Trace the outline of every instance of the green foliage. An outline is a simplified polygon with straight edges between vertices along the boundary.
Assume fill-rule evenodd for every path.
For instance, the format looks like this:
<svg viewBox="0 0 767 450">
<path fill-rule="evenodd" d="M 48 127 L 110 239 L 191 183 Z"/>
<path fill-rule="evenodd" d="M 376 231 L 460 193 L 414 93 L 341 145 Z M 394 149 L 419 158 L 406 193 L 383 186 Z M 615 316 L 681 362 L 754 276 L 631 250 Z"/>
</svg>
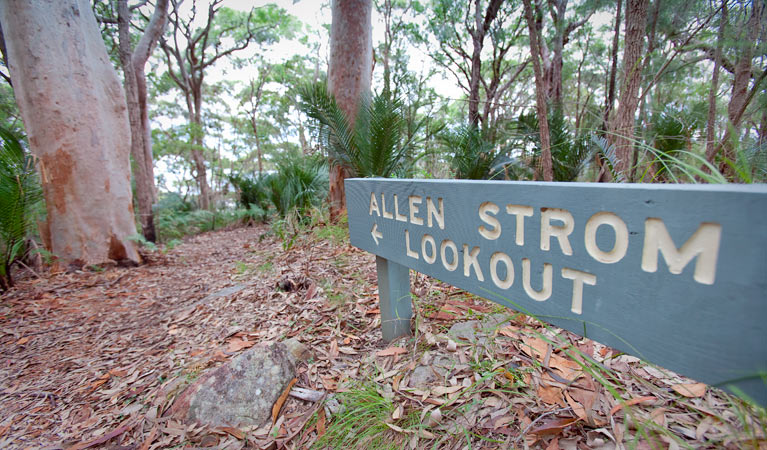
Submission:
<svg viewBox="0 0 767 450">
<path fill-rule="evenodd" d="M 568 126 L 564 115 L 561 109 L 555 107 L 548 116 L 549 130 L 554 180 L 562 182 L 575 181 L 598 150 L 591 150 L 588 144 L 589 140 L 586 134 L 574 136 Z M 528 114 L 522 113 L 515 122 L 516 130 L 519 134 L 518 137 L 524 145 L 533 144 L 534 163 L 540 155 L 540 139 L 538 119 L 536 111 L 532 110 Z"/>
<path fill-rule="evenodd" d="M 317 206 L 323 201 L 327 194 L 328 180 L 327 166 L 323 158 L 315 157 L 305 157 L 301 155 L 289 155 L 282 158 L 277 164 L 277 173 L 268 176 L 266 183 L 268 183 L 270 199 L 282 219 L 295 210 L 300 218 L 306 218 L 311 208 Z"/>
<path fill-rule="evenodd" d="M 265 222 L 268 216 L 268 212 L 270 200 L 270 177 L 266 176 L 248 177 L 241 175 L 234 174 L 229 176 L 229 180 L 237 190 L 238 196 L 238 204 L 243 208 L 244 214 L 243 219 L 259 222 Z"/>
<path fill-rule="evenodd" d="M 376 95 L 372 99 L 362 98 L 353 128 L 348 118 L 327 90 L 324 83 L 316 83 L 305 87 L 300 91 L 301 103 L 300 107 L 306 114 L 320 123 L 320 140 L 333 161 L 342 165 L 350 170 L 352 176 L 361 177 L 391 177 L 402 168 L 408 154 L 412 148 L 412 141 L 405 138 L 406 122 L 403 116 L 402 103 L 387 91 Z"/>
<path fill-rule="evenodd" d="M 2 139 L 2 148 L 0 148 L 0 258 L 0 291 L 13 286 L 11 271 L 12 265 L 25 256 L 27 249 L 27 239 L 35 227 L 34 213 L 42 200 L 42 192 L 35 171 L 33 157 L 27 153 L 23 146 L 21 138 L 4 127 L 0 127 L 0 139 Z"/>
<path fill-rule="evenodd" d="M 194 205 L 175 193 L 161 193 L 155 208 L 155 225 L 160 242 L 167 242 L 166 246 L 177 244 L 179 239 L 185 236 L 211 231 L 247 221 L 250 216 L 261 213 L 252 209 L 226 209 L 213 211 L 194 209 Z M 142 243 L 137 237 L 137 242 Z"/>
<path fill-rule="evenodd" d="M 393 402 L 380 393 L 380 389 L 376 383 L 369 381 L 352 387 L 347 391 L 339 394 L 338 398 L 344 408 L 343 412 L 328 426 L 327 431 L 311 448 L 316 449 L 330 448 L 335 449 L 401 449 L 407 445 L 401 434 L 397 435 L 386 424 L 392 422 L 391 415 L 394 410 Z M 395 425 L 405 428 L 415 428 L 420 427 L 418 414 L 409 414 L 401 419 L 394 421 Z"/>
<path fill-rule="evenodd" d="M 454 130 L 447 130 L 441 134 L 440 139 L 448 151 L 454 152 L 449 163 L 457 179 L 471 179 L 478 180 L 495 178 L 496 174 L 491 173 L 499 155 L 493 143 L 486 139 L 481 130 L 470 125 L 463 125 Z"/>
</svg>

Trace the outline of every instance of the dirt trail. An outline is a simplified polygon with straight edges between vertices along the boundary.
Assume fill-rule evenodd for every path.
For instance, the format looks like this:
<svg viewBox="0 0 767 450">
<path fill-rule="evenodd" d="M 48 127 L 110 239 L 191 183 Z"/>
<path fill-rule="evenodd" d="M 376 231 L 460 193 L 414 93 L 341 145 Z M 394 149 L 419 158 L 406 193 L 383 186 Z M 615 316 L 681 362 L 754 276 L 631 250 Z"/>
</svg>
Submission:
<svg viewBox="0 0 767 450">
<path fill-rule="evenodd" d="M 703 388 L 703 392 L 681 397 L 676 391 L 679 384 L 693 383 L 648 367 L 629 357 L 611 358 L 613 351 L 568 333 L 554 334 L 527 318 L 421 275 L 413 275 L 417 335 L 388 346 L 381 341 L 374 257 L 349 246 L 341 227 L 317 228 L 300 236 L 287 251 L 266 226 L 208 233 L 190 238 L 176 248 L 148 254 L 149 263 L 137 268 L 108 267 L 75 272 L 22 277 L 16 288 L 0 298 L 0 448 L 93 448 L 147 449 L 180 446 L 231 448 L 305 448 L 336 424 L 317 415 L 317 405 L 290 397 L 272 434 L 255 435 L 254 430 L 207 429 L 176 423 L 161 416 L 179 392 L 204 369 L 217 365 L 257 342 L 295 337 L 311 349 L 313 358 L 298 367 L 298 387 L 331 393 L 367 382 L 389 405 L 374 424 L 383 427 L 378 434 L 398 446 L 428 445 L 437 448 L 493 448 L 526 444 L 532 448 L 609 448 L 613 440 L 631 442 L 637 446 L 680 446 L 737 448 L 745 443 L 764 443 L 758 416 L 745 416 L 753 431 L 744 433 L 742 421 L 719 391 Z M 633 404 L 635 418 L 651 422 L 657 430 L 643 434 L 624 424 L 623 406 L 561 349 L 565 347 L 593 355 L 609 368 L 622 399 Z M 491 339 L 473 339 L 471 325 L 462 336 L 447 336 L 447 331 L 455 322 L 480 319 L 500 310 L 508 317 L 488 333 Z M 420 415 L 419 429 L 404 428 Z"/>
</svg>

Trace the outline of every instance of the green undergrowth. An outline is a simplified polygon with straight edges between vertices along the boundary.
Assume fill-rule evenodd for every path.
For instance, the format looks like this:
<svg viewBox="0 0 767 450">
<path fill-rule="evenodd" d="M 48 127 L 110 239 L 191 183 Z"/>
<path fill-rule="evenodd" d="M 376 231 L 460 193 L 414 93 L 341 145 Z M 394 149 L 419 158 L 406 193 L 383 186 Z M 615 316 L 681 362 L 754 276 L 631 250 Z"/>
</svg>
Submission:
<svg viewBox="0 0 767 450">
<path fill-rule="evenodd" d="M 406 447 L 407 441 L 406 434 L 400 433 L 389 427 L 387 423 L 403 429 L 409 429 L 419 426 L 419 417 L 414 411 L 396 420 L 391 418 L 395 410 L 395 406 L 391 399 L 385 396 L 378 385 L 371 381 L 365 381 L 352 386 L 345 392 L 339 393 L 337 398 L 343 406 L 343 412 L 328 425 L 326 433 L 313 444 L 312 449 L 363 449 L 398 450 Z"/>
</svg>

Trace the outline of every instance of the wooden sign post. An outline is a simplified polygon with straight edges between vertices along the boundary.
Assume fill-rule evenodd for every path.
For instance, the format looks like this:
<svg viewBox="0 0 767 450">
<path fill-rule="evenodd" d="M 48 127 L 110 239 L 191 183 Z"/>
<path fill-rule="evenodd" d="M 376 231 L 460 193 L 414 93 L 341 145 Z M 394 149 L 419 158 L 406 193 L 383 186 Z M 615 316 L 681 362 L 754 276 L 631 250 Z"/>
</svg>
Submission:
<svg viewBox="0 0 767 450">
<path fill-rule="evenodd" d="M 376 255 L 383 337 L 388 341 L 410 333 L 411 308 L 409 267 L 498 303 L 709 384 L 746 393 L 762 404 L 767 404 L 767 186 L 709 185 L 611 184 L 429 180 L 349 179 L 345 183 L 351 244 Z"/>
</svg>

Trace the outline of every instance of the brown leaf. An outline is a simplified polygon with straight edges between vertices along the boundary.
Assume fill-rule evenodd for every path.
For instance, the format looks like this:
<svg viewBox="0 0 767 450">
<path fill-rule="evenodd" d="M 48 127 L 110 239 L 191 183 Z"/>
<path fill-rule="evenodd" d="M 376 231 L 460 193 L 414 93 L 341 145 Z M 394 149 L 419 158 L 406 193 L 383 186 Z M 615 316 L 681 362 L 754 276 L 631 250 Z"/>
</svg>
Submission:
<svg viewBox="0 0 767 450">
<path fill-rule="evenodd" d="M 342 346 L 338 348 L 339 352 L 344 354 L 351 355 L 356 355 L 359 353 L 350 347 L 349 347 Z"/>
<path fill-rule="evenodd" d="M 526 353 L 526 354 L 539 360 L 539 362 L 543 362 L 548 350 L 548 343 L 542 339 L 536 337 L 526 336 L 522 338 L 524 344 L 520 346 L 522 351 Z"/>
<path fill-rule="evenodd" d="M 226 351 L 229 353 L 233 353 L 245 349 L 252 347 L 257 342 L 253 341 L 249 341 L 241 339 L 234 339 L 228 342 L 228 346 Z"/>
<path fill-rule="evenodd" d="M 334 358 L 338 357 L 339 352 L 337 340 L 335 339 L 331 339 L 330 341 L 328 354 L 330 358 Z"/>
<path fill-rule="evenodd" d="M 219 430 L 229 434 L 234 437 L 240 440 L 245 439 L 245 434 L 240 430 L 236 428 L 232 427 L 218 427 L 217 430 Z"/>
<path fill-rule="evenodd" d="M 28 342 L 31 339 L 27 336 L 20 338 L 16 343 L 16 345 L 22 345 Z"/>
<path fill-rule="evenodd" d="M 686 397 L 693 398 L 701 397 L 705 394 L 707 386 L 703 383 L 690 383 L 688 384 L 678 384 L 672 385 L 672 389 L 681 395 Z"/>
<path fill-rule="evenodd" d="M 640 397 L 632 399 L 623 403 L 616 405 L 610 410 L 609 416 L 611 416 L 618 411 L 626 407 L 635 405 L 641 403 L 645 402 L 649 402 L 657 400 L 657 398 L 653 396 L 643 396 L 645 397 Z"/>
<path fill-rule="evenodd" d="M 388 348 L 381 350 L 376 353 L 377 356 L 381 357 L 390 356 L 407 353 L 407 350 L 403 348 L 399 347 L 388 347 Z"/>
<path fill-rule="evenodd" d="M 149 434 L 144 441 L 139 449 L 140 450 L 148 450 L 150 446 L 153 442 L 157 435 L 158 431 L 158 430 L 157 426 L 154 426 Z"/>
<path fill-rule="evenodd" d="M 316 425 L 318 434 L 318 437 L 322 437 L 326 432 L 326 417 L 325 413 L 324 408 L 319 408 L 318 413 L 318 420 Z"/>
<path fill-rule="evenodd" d="M 557 404 L 562 406 L 566 406 L 565 405 L 562 399 L 562 391 L 559 387 L 553 386 L 545 386 L 541 385 L 538 389 L 537 393 L 540 398 L 544 403 L 551 404 Z"/>
<path fill-rule="evenodd" d="M 576 417 L 574 418 L 557 418 L 545 421 L 529 430 L 529 434 L 542 435 L 555 435 L 561 433 L 564 429 L 580 420 L 580 419 Z"/>
<path fill-rule="evenodd" d="M 577 416 L 583 421 L 588 422 L 588 416 L 585 407 L 573 399 L 569 393 L 565 391 L 564 395 L 568 405 L 569 405 Z"/>
<path fill-rule="evenodd" d="M 273 406 L 272 410 L 273 426 L 276 423 L 280 410 L 285 402 L 293 386 L 297 382 L 297 378 L 293 378 L 288 384 L 286 388 L 277 400 Z"/>
</svg>

